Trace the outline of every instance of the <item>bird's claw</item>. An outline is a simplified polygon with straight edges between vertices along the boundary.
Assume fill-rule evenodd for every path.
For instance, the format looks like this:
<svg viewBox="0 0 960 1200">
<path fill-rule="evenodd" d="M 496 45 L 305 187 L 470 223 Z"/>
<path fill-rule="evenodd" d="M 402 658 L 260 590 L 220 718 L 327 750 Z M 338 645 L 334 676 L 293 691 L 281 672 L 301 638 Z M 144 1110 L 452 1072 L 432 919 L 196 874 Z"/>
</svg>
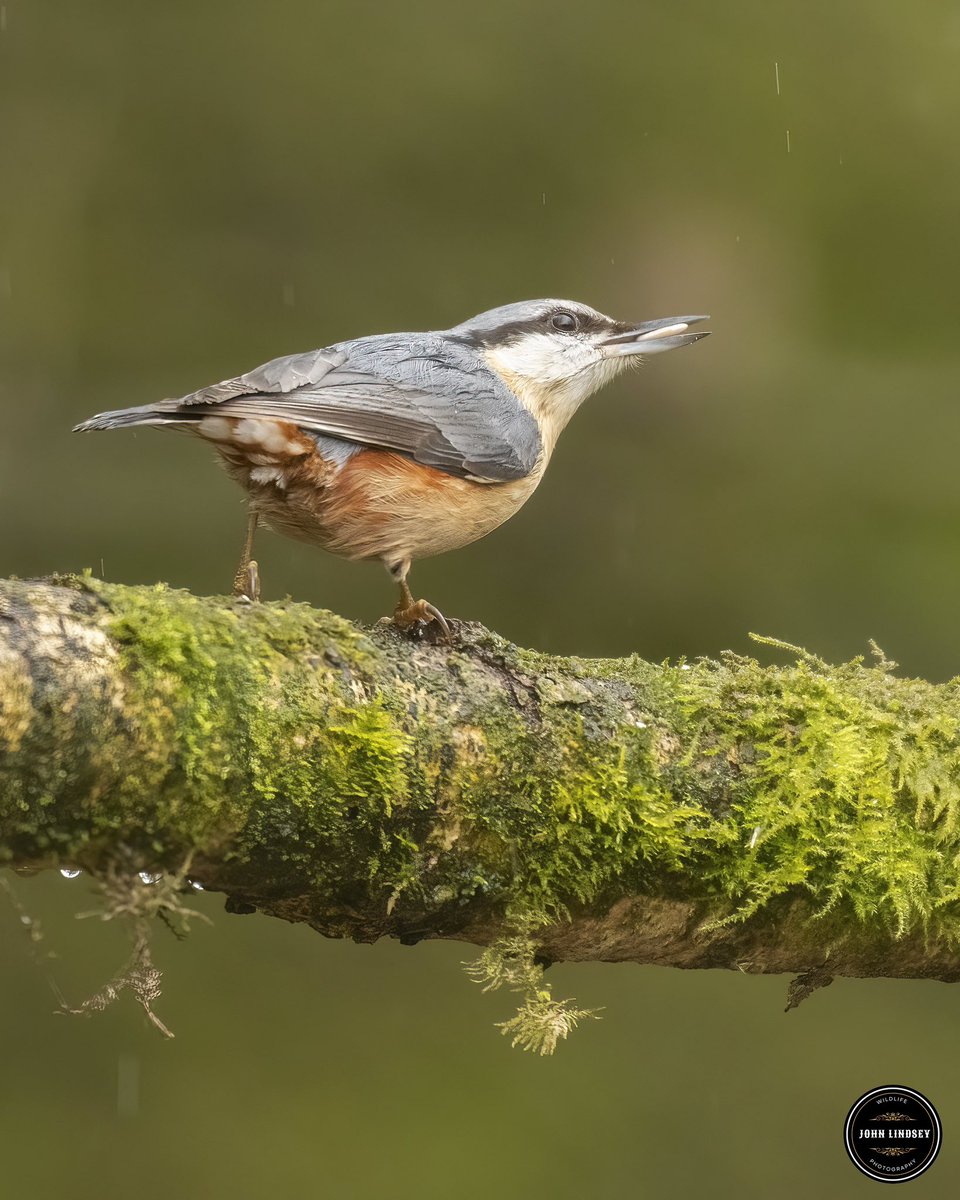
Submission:
<svg viewBox="0 0 960 1200">
<path fill-rule="evenodd" d="M 453 645 L 454 639 L 449 622 L 437 608 L 425 600 L 421 599 L 407 606 L 398 605 L 389 623 L 398 631 L 410 637 L 419 638 L 427 636 L 429 631 L 432 641 L 442 641 Z"/>
<path fill-rule="evenodd" d="M 250 560 L 238 569 L 233 586 L 233 594 L 236 599 L 245 603 L 255 603 L 260 601 L 260 578 L 258 564 L 255 560 Z"/>
</svg>

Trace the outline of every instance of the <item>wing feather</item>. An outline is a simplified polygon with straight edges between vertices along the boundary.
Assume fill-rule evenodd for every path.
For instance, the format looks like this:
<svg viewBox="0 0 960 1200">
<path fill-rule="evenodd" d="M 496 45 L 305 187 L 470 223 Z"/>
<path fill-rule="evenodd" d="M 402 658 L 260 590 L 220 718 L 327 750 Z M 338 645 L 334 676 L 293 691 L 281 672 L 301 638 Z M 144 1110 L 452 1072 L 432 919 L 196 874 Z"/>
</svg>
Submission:
<svg viewBox="0 0 960 1200">
<path fill-rule="evenodd" d="M 535 418 L 480 358 L 435 336 L 409 334 L 367 338 L 316 351 L 275 359 L 235 379 L 227 380 L 176 400 L 153 406 L 153 410 L 187 415 L 200 406 L 214 406 L 220 415 L 288 420 L 309 432 L 408 454 L 416 461 L 464 477 L 500 481 L 522 478 L 533 469 L 542 449 Z"/>
</svg>

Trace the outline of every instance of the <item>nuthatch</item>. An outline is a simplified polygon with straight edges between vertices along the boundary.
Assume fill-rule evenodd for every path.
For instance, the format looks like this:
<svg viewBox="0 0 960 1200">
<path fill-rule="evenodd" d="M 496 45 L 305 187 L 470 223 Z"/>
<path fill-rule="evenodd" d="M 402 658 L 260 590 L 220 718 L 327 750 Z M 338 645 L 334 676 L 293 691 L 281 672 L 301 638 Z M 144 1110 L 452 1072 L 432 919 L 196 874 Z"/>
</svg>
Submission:
<svg viewBox="0 0 960 1200">
<path fill-rule="evenodd" d="M 233 591 L 254 601 L 259 595 L 258 571 L 250 556 L 257 523 L 353 560 L 379 559 L 399 585 L 401 594 L 392 622 L 405 631 L 434 621 L 449 641 L 449 625 L 432 603 L 414 600 L 407 581 L 412 561 L 463 546 L 489 533 L 517 511 L 540 483 L 559 435 L 584 400 L 640 357 L 693 343 L 707 334 L 687 330 L 704 316 L 680 316 L 633 324 L 618 322 L 581 303 L 546 299 L 516 303 L 490 310 L 444 331 L 370 336 L 271 361 L 247 373 L 182 397 L 94 416 L 75 428 L 80 431 L 150 424 L 188 430 L 215 445 L 229 473 L 249 494 L 248 528 Z"/>
</svg>

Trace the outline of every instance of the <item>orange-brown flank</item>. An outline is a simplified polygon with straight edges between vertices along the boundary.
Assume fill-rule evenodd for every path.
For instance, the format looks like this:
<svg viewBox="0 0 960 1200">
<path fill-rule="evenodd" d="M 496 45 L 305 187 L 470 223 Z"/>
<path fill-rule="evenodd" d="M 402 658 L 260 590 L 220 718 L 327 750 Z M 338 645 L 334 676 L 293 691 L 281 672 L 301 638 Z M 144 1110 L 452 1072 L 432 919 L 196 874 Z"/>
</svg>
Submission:
<svg viewBox="0 0 960 1200">
<path fill-rule="evenodd" d="M 535 489 L 543 472 L 543 462 L 525 479 L 503 483 L 480 483 L 419 464 L 402 454 L 362 447 L 343 462 L 323 454 L 315 441 L 292 423 L 256 418 L 235 418 L 212 415 L 199 422 L 198 432 L 217 446 L 230 475 L 250 493 L 252 510 L 272 529 L 350 559 L 382 559 L 388 566 L 448 551 L 480 538 L 512 516 Z"/>
</svg>

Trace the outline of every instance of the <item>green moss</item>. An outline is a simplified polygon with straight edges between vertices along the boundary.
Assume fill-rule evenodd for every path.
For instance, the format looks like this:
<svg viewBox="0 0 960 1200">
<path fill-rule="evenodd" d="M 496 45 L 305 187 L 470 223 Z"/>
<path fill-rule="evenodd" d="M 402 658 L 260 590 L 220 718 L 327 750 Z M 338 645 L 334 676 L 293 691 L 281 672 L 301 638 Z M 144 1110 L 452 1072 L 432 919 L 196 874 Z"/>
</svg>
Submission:
<svg viewBox="0 0 960 1200">
<path fill-rule="evenodd" d="M 486 712 L 480 722 L 486 736 L 485 753 L 463 759 L 448 786 L 455 795 L 448 808 L 467 831 L 460 844 L 484 864 L 483 889 L 500 891 L 515 921 L 550 919 L 567 911 L 572 904 L 587 904 L 609 888 L 642 890 L 659 877 L 681 869 L 709 828 L 710 816 L 700 804 L 679 802 L 660 777 L 649 746 L 656 733 L 634 727 L 617 731 L 617 738 L 588 735 L 579 713 L 561 702 L 543 714 L 548 726 L 534 739 L 521 716 L 506 708 Z"/>
<path fill-rule="evenodd" d="M 537 685 L 542 726 L 532 738 L 527 717 L 500 705 L 482 713 L 477 721 L 486 735 L 482 754 L 464 757 L 449 784 L 448 822 L 456 822 L 467 850 L 479 863 L 483 889 L 499 892 L 515 922 L 547 918 L 606 896 L 650 892 L 711 900 L 716 921 L 742 921 L 799 888 L 810 895 L 816 913 L 853 916 L 865 925 L 900 936 L 919 927 L 954 940 L 960 928 L 960 697 L 956 683 L 940 687 L 894 677 L 887 662 L 829 667 L 808 655 L 782 668 L 731 655 L 720 661 L 655 668 L 635 661 L 606 678 L 630 682 L 630 696 L 618 695 L 608 709 L 588 690 L 596 684 L 594 664 L 515 652 Z M 646 718 L 623 724 L 624 709 Z"/>
<path fill-rule="evenodd" d="M 937 688 L 920 681 L 895 679 L 884 662 L 869 668 L 860 660 L 833 669 L 808 655 L 784 668 L 764 668 L 752 660 L 729 656 L 720 664 L 700 664 L 682 683 L 690 741 L 699 745 L 702 757 L 719 763 L 728 783 L 715 815 L 715 847 L 696 865 L 700 877 L 734 902 L 733 918 L 742 920 L 793 888 L 809 892 L 820 915 L 842 908 L 873 927 L 887 927 L 899 936 L 921 926 L 955 941 L 958 933 L 958 815 L 960 811 L 960 706 L 955 684 Z"/>
<path fill-rule="evenodd" d="M 117 649 L 121 671 L 112 704 L 113 731 L 90 728 L 91 714 L 104 715 L 96 697 L 77 693 L 44 719 L 42 752 L 28 738 L 22 753 L 3 756 L 23 797 L 15 835 L 53 850 L 38 828 L 44 824 L 76 860 L 103 843 L 121 843 L 141 858 L 172 865 L 186 852 L 230 843 L 232 857 L 241 862 L 267 844 L 277 847 L 277 882 L 308 887 L 320 882 L 317 871 L 332 878 L 358 871 L 367 880 L 382 876 L 381 887 L 407 880 L 415 868 L 416 846 L 408 818 L 410 738 L 395 715 L 365 690 L 360 675 L 374 648 L 354 626 L 327 613 L 296 605 L 243 606 L 228 600 L 199 599 L 167 588 L 122 588 L 85 578 L 81 588 L 100 604 L 97 622 Z M 19 692 L 7 688 L 7 714 Z M 56 725 L 51 749 L 50 721 Z M 41 813 L 50 804 L 58 813 Z"/>
<path fill-rule="evenodd" d="M 717 662 L 656 666 L 634 659 L 601 662 L 536 656 L 484 633 L 456 654 L 407 647 L 300 604 L 246 606 L 159 588 L 129 588 L 78 580 L 69 602 L 78 622 L 108 636 L 121 668 L 96 685 L 53 682 L 40 720 L 33 695 L 5 670 L 0 717 L 0 804 L 5 850 L 95 859 L 99 847 L 127 846 L 143 858 L 174 866 L 191 850 L 223 860 L 228 883 L 249 863 L 277 894 L 313 894 L 318 905 L 391 913 L 416 925 L 423 910 L 448 905 L 454 928 L 462 909 L 479 902 L 525 924 L 642 892 L 702 901 L 715 921 L 745 920 L 800 890 L 822 916 L 845 917 L 900 935 L 919 928 L 953 939 L 960 924 L 960 685 L 898 679 L 887 661 L 830 667 L 805 654 L 781 668 L 730 655 Z"/>
</svg>

